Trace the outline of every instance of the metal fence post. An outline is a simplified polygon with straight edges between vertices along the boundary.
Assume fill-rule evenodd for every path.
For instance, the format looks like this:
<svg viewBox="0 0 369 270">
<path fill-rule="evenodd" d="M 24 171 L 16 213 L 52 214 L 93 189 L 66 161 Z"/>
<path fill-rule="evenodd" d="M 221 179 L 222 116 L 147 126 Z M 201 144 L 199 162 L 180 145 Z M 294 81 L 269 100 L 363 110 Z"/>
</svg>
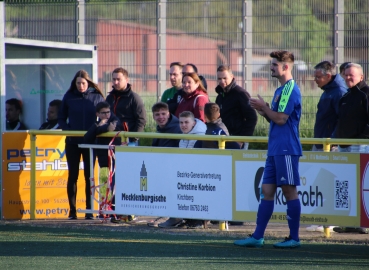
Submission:
<svg viewBox="0 0 369 270">
<path fill-rule="evenodd" d="M 339 73 L 339 64 L 341 64 L 345 62 L 344 57 L 344 0 L 335 0 L 334 3 L 334 57 L 334 63 L 336 64 L 337 74 Z"/>
<path fill-rule="evenodd" d="M 252 1 L 243 0 L 243 12 L 242 17 L 243 15 L 242 39 L 243 55 L 242 66 L 244 87 L 252 96 L 252 47 L 253 49 L 252 42 Z"/>
<path fill-rule="evenodd" d="M 157 75 L 158 73 L 157 83 L 158 81 L 157 94 L 157 100 L 159 101 L 163 92 L 166 87 L 166 6 L 167 0 L 159 0 L 157 3 L 157 41 L 158 53 L 157 51 L 158 63 L 157 68 L 158 70 Z"/>
<path fill-rule="evenodd" d="M 77 8 L 76 14 L 77 16 L 77 21 L 76 19 L 77 26 L 76 24 L 77 30 L 76 28 L 77 35 L 76 40 L 78 44 L 85 44 L 85 0 L 77 0 L 78 3 L 76 8 Z"/>
</svg>

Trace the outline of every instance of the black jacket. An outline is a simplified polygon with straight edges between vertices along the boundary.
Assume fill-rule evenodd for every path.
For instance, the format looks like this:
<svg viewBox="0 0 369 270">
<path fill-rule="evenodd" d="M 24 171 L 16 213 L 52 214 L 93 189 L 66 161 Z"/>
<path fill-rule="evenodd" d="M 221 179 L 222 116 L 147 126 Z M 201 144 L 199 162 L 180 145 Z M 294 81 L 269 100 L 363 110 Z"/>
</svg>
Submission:
<svg viewBox="0 0 369 270">
<path fill-rule="evenodd" d="M 114 89 L 110 92 L 106 99 L 106 101 L 110 104 L 111 110 L 119 119 L 122 124 L 126 123 L 128 127 L 128 132 L 143 132 L 146 122 L 146 113 L 143 101 L 139 95 L 131 90 L 131 85 L 127 83 L 127 88 L 123 91 L 119 91 Z"/>
<path fill-rule="evenodd" d="M 179 125 L 179 121 L 177 117 L 171 114 L 166 125 L 162 128 L 158 126 L 157 127 L 157 132 L 160 133 L 165 133 L 182 134 L 182 132 Z M 154 139 L 152 143 L 152 146 L 159 147 L 179 147 L 179 141 L 181 140 L 169 139 Z"/>
<path fill-rule="evenodd" d="M 220 115 L 224 123 L 228 129 L 230 135 L 237 136 L 252 136 L 257 122 L 257 115 L 255 110 L 250 106 L 249 101 L 250 96 L 248 92 L 244 89 L 237 85 L 234 79 L 233 79 L 230 85 L 229 85 L 224 89 L 219 86 L 217 86 L 215 90 L 218 95 L 215 102 L 219 105 L 220 109 Z"/>
<path fill-rule="evenodd" d="M 12 122 L 6 121 L 6 130 L 28 130 L 28 128 L 19 120 Z"/>
<path fill-rule="evenodd" d="M 58 119 L 54 119 L 56 120 L 48 120 L 40 126 L 39 130 L 54 129 L 59 129 Z"/>
<path fill-rule="evenodd" d="M 111 142 L 112 138 L 108 137 L 98 137 L 97 139 L 97 135 L 108 132 L 108 127 L 110 123 L 115 121 L 117 122 L 116 127 L 114 131 L 118 131 L 122 130 L 122 126 L 119 120 L 115 115 L 111 115 L 109 119 L 105 125 L 99 126 L 100 120 L 93 124 L 89 129 L 84 136 L 84 142 L 87 144 L 110 145 L 108 144 Z M 100 167 L 108 167 L 108 150 L 106 149 L 94 149 L 94 153 L 97 155 Z M 121 139 L 118 135 L 114 140 L 113 145 L 121 145 Z"/>
<path fill-rule="evenodd" d="M 86 131 L 93 125 L 96 120 L 96 112 L 95 107 L 99 102 L 103 102 L 104 98 L 99 91 L 90 87 L 86 92 L 82 93 L 77 90 L 69 91 L 64 95 L 62 102 L 61 107 L 58 114 L 58 122 L 61 129 L 66 130 L 75 130 Z M 73 144 L 78 144 L 83 143 L 83 137 L 66 137 L 66 143 Z"/>
<path fill-rule="evenodd" d="M 369 105 L 368 101 L 369 91 L 369 86 L 363 81 L 362 81 L 350 89 L 349 88 L 347 93 L 340 99 L 339 104 L 339 110 L 338 121 L 336 131 L 336 138 L 346 138 L 350 139 L 359 138 L 369 138 Z"/>
</svg>

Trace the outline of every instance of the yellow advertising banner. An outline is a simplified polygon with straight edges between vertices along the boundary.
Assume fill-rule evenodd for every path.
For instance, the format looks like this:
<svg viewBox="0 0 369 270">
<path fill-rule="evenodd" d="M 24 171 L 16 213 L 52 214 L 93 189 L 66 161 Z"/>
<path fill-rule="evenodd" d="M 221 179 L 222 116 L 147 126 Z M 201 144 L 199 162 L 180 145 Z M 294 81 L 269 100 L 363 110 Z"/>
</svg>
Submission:
<svg viewBox="0 0 369 270">
<path fill-rule="evenodd" d="M 68 168 L 65 153 L 65 136 L 38 136 L 36 143 L 36 148 L 35 152 L 36 160 L 36 199 L 35 204 L 36 208 L 35 213 L 36 219 L 68 219 L 69 207 L 67 192 Z M 2 146 L 3 163 L 2 167 L 3 191 L 2 214 L 4 219 L 30 219 L 30 177 L 31 163 L 30 137 L 27 133 L 11 132 L 2 133 Z M 85 182 L 83 174 L 83 163 L 81 160 L 80 165 L 80 171 L 77 186 L 77 209 L 86 209 L 85 205 Z M 95 170 L 94 174 L 96 180 L 98 175 L 98 166 L 95 166 Z M 77 217 L 84 217 L 85 213 L 77 213 Z M 97 202 L 93 207 L 97 210 Z"/>
</svg>

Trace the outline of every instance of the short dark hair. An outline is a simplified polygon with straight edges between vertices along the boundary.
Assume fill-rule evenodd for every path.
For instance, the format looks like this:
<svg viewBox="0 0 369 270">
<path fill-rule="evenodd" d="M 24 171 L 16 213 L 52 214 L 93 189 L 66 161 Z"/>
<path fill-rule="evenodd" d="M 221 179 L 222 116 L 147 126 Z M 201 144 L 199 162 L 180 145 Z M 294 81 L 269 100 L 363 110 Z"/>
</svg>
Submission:
<svg viewBox="0 0 369 270">
<path fill-rule="evenodd" d="M 108 102 L 104 101 L 102 102 L 100 102 L 96 105 L 95 110 L 97 113 L 100 112 L 101 109 L 108 108 L 110 109 L 110 106 Z"/>
<path fill-rule="evenodd" d="M 15 107 L 15 109 L 20 111 L 20 114 L 22 114 L 22 111 L 23 105 L 22 101 L 15 98 L 11 98 L 11 99 L 6 100 L 6 104 L 11 105 Z"/>
<path fill-rule="evenodd" d="M 115 73 L 122 73 L 127 79 L 129 76 L 128 71 L 125 69 L 121 67 L 117 67 L 119 68 L 115 68 L 112 73 L 112 74 Z"/>
<path fill-rule="evenodd" d="M 194 64 L 190 63 L 188 63 L 183 66 L 191 66 L 194 70 L 195 73 L 198 73 L 198 69 L 197 68 Z"/>
<path fill-rule="evenodd" d="M 341 64 L 339 68 L 340 73 L 342 73 L 345 69 L 347 65 L 351 63 L 352 62 L 345 62 Z"/>
<path fill-rule="evenodd" d="M 55 107 L 53 106 L 57 107 L 58 111 L 62 103 L 62 101 L 58 99 L 54 99 L 56 100 L 52 100 L 49 104 L 49 106 Z"/>
<path fill-rule="evenodd" d="M 193 113 L 190 111 L 184 111 L 180 113 L 179 116 L 180 117 L 192 118 L 193 119 L 195 118 Z"/>
<path fill-rule="evenodd" d="M 169 107 L 167 103 L 162 102 L 158 102 L 156 103 L 152 106 L 152 110 L 153 114 L 155 112 L 161 111 L 159 110 L 163 109 L 167 111 L 169 111 Z"/>
<path fill-rule="evenodd" d="M 274 51 L 270 53 L 270 57 L 273 58 L 274 58 L 279 62 L 285 62 L 294 63 L 294 57 L 293 53 L 292 53 L 288 51 L 278 50 L 280 51 Z"/>
<path fill-rule="evenodd" d="M 329 74 L 334 75 L 336 74 L 335 70 L 335 66 L 332 62 L 328 61 L 323 61 L 319 63 L 313 68 L 316 70 L 320 70 L 324 75 Z"/>
<path fill-rule="evenodd" d="M 173 66 L 177 66 L 181 68 L 182 69 L 184 65 L 182 62 L 173 62 L 170 64 L 170 68 Z"/>
<path fill-rule="evenodd" d="M 218 104 L 214 103 L 207 103 L 205 104 L 204 113 L 206 117 L 209 121 L 213 121 L 219 118 L 220 112 L 220 108 Z"/>
<path fill-rule="evenodd" d="M 221 65 L 217 68 L 217 72 L 220 72 L 227 71 L 231 74 L 232 74 L 232 70 L 231 70 L 230 66 L 226 65 Z"/>
</svg>

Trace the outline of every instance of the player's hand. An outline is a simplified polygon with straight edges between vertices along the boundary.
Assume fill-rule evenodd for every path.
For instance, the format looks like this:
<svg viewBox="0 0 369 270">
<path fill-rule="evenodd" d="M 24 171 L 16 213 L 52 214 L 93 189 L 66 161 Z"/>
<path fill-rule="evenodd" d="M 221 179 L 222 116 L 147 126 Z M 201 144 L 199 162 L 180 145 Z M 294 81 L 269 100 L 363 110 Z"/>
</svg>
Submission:
<svg viewBox="0 0 369 270">
<path fill-rule="evenodd" d="M 259 98 L 251 98 L 250 101 L 250 106 L 259 112 L 259 111 L 263 111 L 263 107 L 266 106 L 267 106 L 267 104 L 262 97 L 258 94 L 257 97 Z"/>
</svg>

